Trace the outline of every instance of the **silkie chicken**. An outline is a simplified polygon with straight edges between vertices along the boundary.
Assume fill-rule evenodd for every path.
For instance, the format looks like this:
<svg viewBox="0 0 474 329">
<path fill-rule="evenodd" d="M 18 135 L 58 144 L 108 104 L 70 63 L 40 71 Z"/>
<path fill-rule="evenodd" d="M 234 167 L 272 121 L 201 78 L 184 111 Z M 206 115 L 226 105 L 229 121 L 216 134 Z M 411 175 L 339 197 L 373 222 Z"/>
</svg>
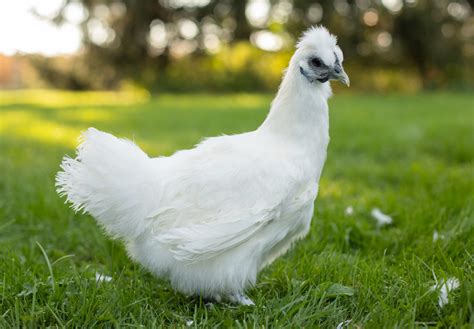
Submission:
<svg viewBox="0 0 474 329">
<path fill-rule="evenodd" d="M 123 239 L 130 257 L 159 277 L 168 278 L 175 289 L 187 295 L 201 296 L 206 299 L 249 305 L 254 304 L 245 294 L 246 288 L 255 284 L 258 272 L 288 250 L 295 241 L 305 236 L 309 230 L 322 169 L 325 161 L 329 137 L 328 99 L 332 92 L 328 80 L 338 80 L 349 86 L 349 79 L 342 66 L 343 56 L 334 36 L 323 27 L 313 27 L 304 33 L 298 43 L 278 92 L 266 119 L 255 131 L 234 135 L 208 138 L 192 149 L 179 151 L 168 157 L 151 158 L 132 142 L 92 128 L 85 131 L 75 159 L 65 157 L 56 178 L 57 192 L 71 203 L 74 210 L 90 213 L 111 237 Z"/>
</svg>

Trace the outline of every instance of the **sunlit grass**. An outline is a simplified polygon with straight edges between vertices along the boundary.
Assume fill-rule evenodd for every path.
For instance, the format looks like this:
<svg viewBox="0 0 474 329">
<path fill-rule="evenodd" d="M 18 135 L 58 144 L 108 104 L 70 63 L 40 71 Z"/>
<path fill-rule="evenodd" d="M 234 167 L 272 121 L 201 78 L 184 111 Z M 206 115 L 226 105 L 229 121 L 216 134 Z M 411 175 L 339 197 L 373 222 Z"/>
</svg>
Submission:
<svg viewBox="0 0 474 329">
<path fill-rule="evenodd" d="M 11 104 L 39 104 L 50 109 L 60 109 L 66 106 L 106 105 L 131 105 L 142 104 L 148 101 L 150 97 L 149 93 L 144 90 L 134 90 L 118 92 L 98 92 L 94 91 L 78 93 L 68 91 L 44 90 L 29 90 L 7 91 L 0 91 L 0 105 Z"/>
<path fill-rule="evenodd" d="M 165 94 L 153 97 L 140 93 L 78 93 L 47 91 L 23 91 L 19 92 L 0 92 L 0 327 L 159 326 L 183 327 L 192 319 L 193 326 L 242 327 L 334 327 L 341 322 L 351 319 L 351 326 L 369 328 L 394 327 L 473 327 L 474 265 L 474 120 L 473 97 L 468 94 L 427 94 L 403 96 L 336 95 L 331 101 L 331 141 L 310 234 L 289 253 L 263 272 L 250 295 L 258 305 L 254 308 L 220 305 L 206 306 L 201 302 L 173 292 L 167 283 L 159 280 L 129 261 L 121 244 L 107 239 L 89 216 L 73 213 L 55 193 L 54 178 L 63 154 L 73 155 L 80 132 L 91 126 L 134 140 L 151 155 L 168 155 L 179 149 L 191 147 L 206 136 L 236 133 L 255 129 L 266 115 L 271 99 L 269 95 L 248 94 L 208 95 L 181 95 Z M 450 303 L 442 309 L 438 306 L 437 295 L 429 289 L 434 283 L 434 275 L 439 278 L 457 277 L 462 285 L 450 295 Z M 379 228 L 369 214 L 375 206 L 393 217 L 393 225 Z M 350 288 L 353 294 L 330 296 L 331 284 L 341 284 Z M 112 282 L 96 284 L 95 272 L 112 276 Z M 348 206 L 354 207 L 353 215 L 345 215 Z M 433 241 L 433 231 L 439 232 L 440 240 Z"/>
<path fill-rule="evenodd" d="M 164 127 L 167 134 L 173 134 L 181 118 L 191 112 L 198 115 L 200 111 L 218 111 L 227 117 L 222 120 L 232 123 L 234 118 L 224 113 L 235 111 L 249 111 L 250 116 L 254 113 L 256 108 L 264 108 L 268 103 L 267 98 L 254 94 L 224 95 L 219 96 L 211 95 L 204 95 L 186 96 L 166 94 L 160 96 L 159 101 L 148 101 L 147 95 L 142 92 L 93 92 L 77 93 L 61 91 L 43 90 L 25 90 L 27 91 L 0 92 L 0 105 L 3 109 L 0 118 L 0 135 L 15 137 L 73 148 L 77 145 L 79 134 L 90 126 L 105 127 L 129 126 L 133 124 L 143 127 L 142 123 L 146 125 L 146 129 L 152 132 L 155 125 L 157 134 L 162 134 Z M 170 153 L 177 147 L 172 138 L 152 139 L 148 141 L 144 140 L 139 135 L 141 129 L 136 129 L 128 135 L 124 135 L 118 132 L 118 136 L 128 138 L 136 141 L 146 150 Z M 205 125 L 211 127 L 215 125 L 206 117 L 200 117 L 196 123 L 190 121 L 186 126 L 191 130 L 183 137 L 193 139 L 189 146 L 193 145 L 201 140 L 203 136 L 197 129 Z M 167 117 L 170 111 L 175 112 L 176 116 Z M 164 113 L 167 120 L 159 121 Z M 150 115 L 155 119 L 150 121 Z M 201 104 L 206 104 L 204 109 Z"/>
<path fill-rule="evenodd" d="M 74 147 L 77 143 L 78 130 L 54 121 L 46 120 L 35 114 L 28 111 L 23 111 L 19 110 L 17 111 L 1 113 L 0 134 L 4 136 L 14 137 L 19 139 L 35 141 L 52 145 L 53 146 L 60 145 L 68 147 Z"/>
<path fill-rule="evenodd" d="M 81 107 L 81 109 L 77 111 L 66 111 L 68 110 L 61 111 L 60 117 L 65 120 L 72 121 L 82 122 L 86 123 L 101 122 L 113 119 L 113 112 L 104 109 Z"/>
</svg>

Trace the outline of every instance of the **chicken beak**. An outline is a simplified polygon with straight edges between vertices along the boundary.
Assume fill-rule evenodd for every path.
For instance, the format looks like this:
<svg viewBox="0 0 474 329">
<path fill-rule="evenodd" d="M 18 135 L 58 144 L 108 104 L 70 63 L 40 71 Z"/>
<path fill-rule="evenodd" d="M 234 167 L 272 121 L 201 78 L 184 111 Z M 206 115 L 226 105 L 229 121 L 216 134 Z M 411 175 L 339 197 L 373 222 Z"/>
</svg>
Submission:
<svg viewBox="0 0 474 329">
<path fill-rule="evenodd" d="M 350 85 L 350 80 L 348 76 L 344 70 L 340 70 L 342 71 L 338 74 L 337 75 L 337 80 L 341 82 L 347 86 L 348 88 Z"/>
<path fill-rule="evenodd" d="M 336 66 L 331 72 L 330 77 L 333 80 L 337 80 L 343 83 L 344 84 L 348 87 L 350 86 L 350 80 L 348 76 L 342 67 L 343 66 L 337 65 Z"/>
</svg>

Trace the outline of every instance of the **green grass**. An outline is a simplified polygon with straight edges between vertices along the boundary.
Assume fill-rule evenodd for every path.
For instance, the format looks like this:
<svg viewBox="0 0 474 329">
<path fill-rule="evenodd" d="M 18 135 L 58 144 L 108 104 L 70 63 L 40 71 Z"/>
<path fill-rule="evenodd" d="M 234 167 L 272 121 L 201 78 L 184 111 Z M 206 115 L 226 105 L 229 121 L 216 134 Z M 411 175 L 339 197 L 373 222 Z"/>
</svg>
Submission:
<svg viewBox="0 0 474 329">
<path fill-rule="evenodd" d="M 378 328 L 385 327 L 473 327 L 474 206 L 474 121 L 473 96 L 466 94 L 426 94 L 406 96 L 336 95 L 331 101 L 331 142 L 310 233 L 287 254 L 262 272 L 255 287 L 248 292 L 257 305 L 253 308 L 215 304 L 211 306 L 174 292 L 166 282 L 154 277 L 128 259 L 122 245 L 105 237 L 90 216 L 73 213 L 54 192 L 54 177 L 63 154 L 72 155 L 78 133 L 89 126 L 132 138 L 152 155 L 169 154 L 178 149 L 191 147 L 204 136 L 238 133 L 256 128 L 265 116 L 272 97 L 265 95 L 165 95 L 148 99 L 144 94 L 67 93 L 39 91 L 0 93 L 0 327 L 91 326 L 184 326 L 192 319 L 192 326 L 249 327 L 334 327 L 340 322 L 351 319 L 350 327 Z M 437 293 L 430 290 L 436 279 L 458 277 L 461 286 L 450 294 L 450 303 L 443 308 L 438 307 Z M 394 224 L 379 229 L 369 213 L 374 206 L 393 216 Z M 95 283 L 95 272 L 112 276 L 112 282 Z M 345 216 L 347 206 L 354 206 L 354 216 Z M 434 230 L 444 237 L 433 242 Z"/>
</svg>

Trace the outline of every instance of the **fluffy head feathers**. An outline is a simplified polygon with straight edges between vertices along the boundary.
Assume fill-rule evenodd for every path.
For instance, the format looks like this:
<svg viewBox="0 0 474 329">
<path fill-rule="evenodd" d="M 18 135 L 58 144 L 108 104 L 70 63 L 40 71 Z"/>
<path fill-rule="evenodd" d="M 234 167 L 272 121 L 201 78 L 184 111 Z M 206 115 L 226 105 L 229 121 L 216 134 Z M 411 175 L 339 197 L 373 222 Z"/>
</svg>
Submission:
<svg viewBox="0 0 474 329">
<path fill-rule="evenodd" d="M 303 56 L 310 54 L 318 55 L 327 65 L 333 64 L 337 56 L 338 61 L 342 64 L 343 58 L 343 54 L 337 43 L 337 38 L 332 34 L 323 26 L 316 26 L 310 28 L 303 33 L 296 46 L 297 52 Z"/>
<path fill-rule="evenodd" d="M 321 26 L 315 26 L 317 27 L 312 27 L 305 31 L 302 36 L 299 40 L 297 46 L 298 49 L 303 48 L 334 48 L 337 44 L 337 40 L 336 36 L 332 35 L 325 27 Z"/>
</svg>

